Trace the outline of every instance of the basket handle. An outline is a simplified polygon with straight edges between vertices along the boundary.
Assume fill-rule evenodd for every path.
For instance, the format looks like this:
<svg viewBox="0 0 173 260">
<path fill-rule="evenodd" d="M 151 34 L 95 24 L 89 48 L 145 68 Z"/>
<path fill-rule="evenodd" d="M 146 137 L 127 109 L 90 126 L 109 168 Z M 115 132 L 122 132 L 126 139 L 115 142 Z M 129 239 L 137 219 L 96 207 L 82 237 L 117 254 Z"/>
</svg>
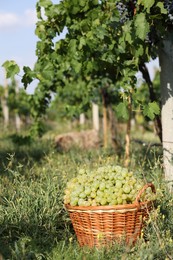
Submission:
<svg viewBox="0 0 173 260">
<path fill-rule="evenodd" d="M 136 198 L 136 203 L 140 203 L 140 200 L 141 196 L 146 189 L 150 187 L 153 193 L 156 193 L 156 190 L 154 184 L 150 183 L 148 183 L 145 185 L 144 186 L 139 192 Z"/>
</svg>

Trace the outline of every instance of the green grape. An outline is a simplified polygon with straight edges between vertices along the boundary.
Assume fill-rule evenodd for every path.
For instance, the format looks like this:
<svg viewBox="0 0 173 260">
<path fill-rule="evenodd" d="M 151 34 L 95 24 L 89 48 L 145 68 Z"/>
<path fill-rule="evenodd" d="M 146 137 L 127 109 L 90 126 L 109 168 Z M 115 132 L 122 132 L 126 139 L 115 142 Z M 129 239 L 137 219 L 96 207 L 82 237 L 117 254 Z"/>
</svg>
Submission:
<svg viewBox="0 0 173 260">
<path fill-rule="evenodd" d="M 124 180 L 124 177 L 120 174 L 119 173 L 115 179 L 116 181 L 116 179 L 119 180 Z"/>
<path fill-rule="evenodd" d="M 126 197 L 128 201 L 132 201 L 133 197 L 134 196 L 130 193 L 131 194 L 126 194 Z"/>
<path fill-rule="evenodd" d="M 140 191 L 142 189 L 142 185 L 138 183 L 135 185 L 137 191 Z"/>
<path fill-rule="evenodd" d="M 114 173 L 112 172 L 111 171 L 108 175 L 108 179 L 111 181 L 115 180 L 114 179 Z"/>
<path fill-rule="evenodd" d="M 107 202 L 106 198 L 102 198 L 100 204 L 101 202 L 102 207 L 103 206 L 107 204 Z"/>
<path fill-rule="evenodd" d="M 96 200 L 92 200 L 91 205 L 92 206 L 97 206 L 97 204 Z"/>
<path fill-rule="evenodd" d="M 79 193 L 83 192 L 84 188 L 81 184 L 77 184 L 73 189 L 75 191 L 77 192 L 75 193 Z"/>
<path fill-rule="evenodd" d="M 96 190 L 99 188 L 99 182 L 98 181 L 94 181 L 92 185 L 92 191 L 93 189 Z"/>
<path fill-rule="evenodd" d="M 122 199 L 126 201 L 127 199 L 127 195 L 126 194 L 122 194 Z"/>
<path fill-rule="evenodd" d="M 128 170 L 125 168 L 123 168 L 121 172 L 122 177 L 124 178 L 128 176 Z"/>
<path fill-rule="evenodd" d="M 95 201 L 97 204 L 98 205 L 100 201 L 98 194 L 95 198 Z"/>
<path fill-rule="evenodd" d="M 91 194 L 91 188 L 89 187 L 85 187 L 85 191 L 84 191 L 87 197 L 88 196 Z"/>
<path fill-rule="evenodd" d="M 105 182 L 101 182 L 103 183 L 100 183 L 99 188 L 101 191 L 104 191 L 106 187 L 106 186 Z"/>
<path fill-rule="evenodd" d="M 72 191 L 70 197 L 69 195 L 70 199 L 73 198 L 78 197 L 78 195 L 80 194 L 76 193 L 76 191 Z"/>
<path fill-rule="evenodd" d="M 90 194 L 90 197 L 94 199 L 95 197 L 96 199 L 96 194 L 97 196 L 96 192 L 92 191 Z"/>
<path fill-rule="evenodd" d="M 128 175 L 131 177 L 133 177 L 133 173 L 132 172 L 128 172 Z"/>
<path fill-rule="evenodd" d="M 90 201 L 84 201 L 82 206 L 91 206 L 91 205 Z"/>
<path fill-rule="evenodd" d="M 106 189 L 111 189 L 109 188 L 114 187 L 114 182 L 109 180 L 104 184 L 106 185 Z"/>
<path fill-rule="evenodd" d="M 65 195 L 64 198 L 64 202 L 65 204 L 69 204 L 70 202 L 70 196 Z"/>
<path fill-rule="evenodd" d="M 96 198 L 95 199 L 99 206 L 100 204 L 101 206 L 101 202 L 103 198 L 102 196 L 96 196 Z"/>
<path fill-rule="evenodd" d="M 109 205 L 113 206 L 118 204 L 116 199 L 113 200 L 113 198 L 109 203 Z"/>
<path fill-rule="evenodd" d="M 123 189 L 117 189 L 117 194 L 116 192 L 117 196 L 122 196 L 123 192 Z"/>
<path fill-rule="evenodd" d="M 131 184 L 134 186 L 136 183 L 137 181 L 134 177 L 130 179 Z"/>
<path fill-rule="evenodd" d="M 80 193 L 79 197 L 83 199 L 87 197 L 85 196 L 87 196 L 85 192 L 81 192 L 83 193 Z"/>
<path fill-rule="evenodd" d="M 78 177 L 78 183 L 81 184 L 85 183 L 86 182 L 86 178 L 82 175 Z"/>
<path fill-rule="evenodd" d="M 136 194 L 137 196 L 137 190 L 135 188 L 131 190 L 131 195 L 135 195 Z"/>
<path fill-rule="evenodd" d="M 117 199 L 117 203 L 120 204 L 122 204 L 123 200 L 122 201 L 122 197 L 118 197 Z"/>
<path fill-rule="evenodd" d="M 70 202 L 71 206 L 77 206 L 78 204 L 78 198 L 74 198 L 73 200 L 72 198 Z"/>
<path fill-rule="evenodd" d="M 122 187 L 122 182 L 119 180 L 117 180 L 116 183 L 116 188 L 119 189 Z"/>
<path fill-rule="evenodd" d="M 110 203 L 112 200 L 112 196 L 108 196 L 107 198 L 107 202 Z"/>
<path fill-rule="evenodd" d="M 123 188 L 123 192 L 127 193 L 126 194 L 130 193 L 131 189 L 132 188 L 128 185 L 124 185 Z"/>
<path fill-rule="evenodd" d="M 85 202 L 85 200 L 81 198 L 78 200 L 78 205 L 80 206 L 84 206 Z"/>
<path fill-rule="evenodd" d="M 121 172 L 122 169 L 121 166 L 117 166 L 119 165 L 115 166 L 115 171 L 117 172 Z"/>
<path fill-rule="evenodd" d="M 65 189 L 64 193 L 65 191 L 65 194 L 70 194 L 70 190 L 69 189 Z"/>
</svg>

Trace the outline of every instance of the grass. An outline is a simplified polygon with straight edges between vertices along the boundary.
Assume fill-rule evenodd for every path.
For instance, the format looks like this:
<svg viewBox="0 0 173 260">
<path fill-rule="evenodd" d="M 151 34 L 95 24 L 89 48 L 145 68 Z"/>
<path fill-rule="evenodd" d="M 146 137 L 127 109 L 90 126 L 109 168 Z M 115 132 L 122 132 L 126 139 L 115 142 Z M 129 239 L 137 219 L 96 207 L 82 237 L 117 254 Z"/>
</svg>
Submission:
<svg viewBox="0 0 173 260">
<path fill-rule="evenodd" d="M 85 151 L 74 149 L 66 153 L 58 153 L 49 140 L 36 140 L 27 144 L 23 144 L 17 145 L 11 136 L 5 136 L 1 138 L 0 154 L 1 168 L 0 172 L 1 176 L 0 183 L 0 251 L 4 258 L 12 260 L 25 259 L 71 260 L 118 259 L 126 260 L 143 259 L 172 259 L 173 253 L 173 249 L 172 245 L 173 241 L 173 196 L 167 192 L 163 177 L 162 168 L 162 154 L 159 147 L 149 147 L 133 144 L 130 168 L 138 172 L 148 181 L 152 181 L 155 185 L 160 195 L 157 201 L 157 208 L 151 216 L 149 220 L 146 232 L 147 243 L 142 237 L 132 249 L 123 244 L 119 245 L 116 244 L 108 250 L 104 249 L 96 249 L 80 248 L 78 244 L 68 215 L 63 206 L 63 192 L 66 184 L 69 179 L 76 175 L 76 168 L 86 166 L 91 168 L 108 163 L 123 164 L 123 154 L 118 155 L 111 149 L 103 150 L 105 149 Z"/>
</svg>

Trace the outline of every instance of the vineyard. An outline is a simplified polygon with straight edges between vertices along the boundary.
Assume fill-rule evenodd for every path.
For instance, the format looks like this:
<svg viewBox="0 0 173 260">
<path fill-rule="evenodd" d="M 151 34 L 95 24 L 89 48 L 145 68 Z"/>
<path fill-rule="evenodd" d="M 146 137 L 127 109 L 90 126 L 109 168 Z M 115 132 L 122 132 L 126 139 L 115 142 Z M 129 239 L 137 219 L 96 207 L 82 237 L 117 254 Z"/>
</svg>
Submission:
<svg viewBox="0 0 173 260">
<path fill-rule="evenodd" d="M 146 182 L 153 182 L 157 191 L 157 208 L 150 216 L 145 234 L 141 237 L 133 248 L 128 247 L 124 244 L 115 244 L 108 251 L 103 248 L 99 250 L 97 249 L 80 248 L 77 241 L 68 213 L 64 207 L 64 198 L 67 182 L 69 182 L 81 172 L 82 175 L 87 170 L 92 179 L 92 173 L 97 171 L 93 169 L 108 171 L 109 168 L 113 170 L 118 165 L 117 170 L 124 166 L 124 154 L 123 149 L 117 155 L 113 148 L 85 149 L 74 147 L 68 151 L 59 151 L 55 148 L 53 140 L 47 137 L 53 134 L 51 130 L 45 133 L 41 139 L 36 139 L 28 144 L 23 142 L 17 144 L 10 138 L 10 134 L 5 133 L 1 138 L 1 205 L 0 232 L 1 230 L 0 246 L 0 251 L 4 259 L 96 259 L 115 259 L 115 254 L 117 259 L 142 259 L 171 259 L 172 251 L 172 195 L 169 194 L 163 178 L 162 163 L 162 151 L 160 146 L 152 146 L 151 144 L 157 140 L 154 133 L 145 131 L 145 135 L 141 130 L 137 130 L 141 141 L 145 142 L 145 146 L 140 143 L 132 143 L 131 148 L 133 152 L 129 169 L 129 174 L 134 173 L 140 181 L 141 177 Z M 95 182 L 94 185 L 99 185 L 103 191 L 104 185 L 99 182 Z M 116 174 L 110 174 L 110 180 L 113 176 Z M 125 169 L 124 176 L 128 175 Z M 121 182 L 117 185 L 121 186 Z M 117 200 L 114 196 L 113 200 Z"/>
<path fill-rule="evenodd" d="M 50 0 L 38 0 L 36 4 L 37 19 L 35 33 L 38 38 L 36 49 L 37 59 L 33 69 L 25 65 L 22 70 L 14 60 L 5 61 L 2 65 L 5 72 L 5 85 L 0 87 L 0 121 L 1 125 L 0 144 L 0 166 L 1 171 L 0 192 L 0 259 L 48 259 L 52 260 L 65 259 L 85 260 L 96 259 L 119 259 L 123 260 L 146 259 L 157 259 L 164 260 L 173 259 L 173 199 L 172 195 L 173 189 L 173 137 L 172 133 L 173 125 L 172 115 L 173 99 L 173 39 L 172 35 L 173 12 L 172 1 L 130 0 L 119 1 L 95 0 L 65 0 L 54 3 Z M 124 212 L 123 206 L 132 209 L 131 205 L 137 205 L 137 223 L 142 227 L 134 243 L 126 243 L 125 230 L 121 225 L 122 232 L 121 239 L 116 237 L 110 245 L 90 248 L 79 243 L 68 210 L 74 212 L 77 207 L 79 214 L 88 207 L 90 211 L 104 207 L 111 207 L 111 210 Z M 160 69 L 155 71 L 152 81 L 147 63 L 158 58 Z M 33 94 L 27 94 L 27 87 L 34 81 L 38 82 Z M 104 234 L 99 234 L 96 222 L 96 239 L 98 246 Z M 150 205 L 148 209 L 143 210 L 139 205 Z M 151 189 L 141 192 L 147 184 Z M 103 226 L 100 216 L 98 225 Z M 129 214 L 122 216 L 123 222 Z M 83 216 L 78 226 L 82 226 Z M 107 238 L 112 232 L 108 229 Z M 89 223 L 86 229 L 92 229 Z M 146 223 L 141 226 L 141 219 Z M 141 76 L 138 82 L 138 72 Z"/>
</svg>

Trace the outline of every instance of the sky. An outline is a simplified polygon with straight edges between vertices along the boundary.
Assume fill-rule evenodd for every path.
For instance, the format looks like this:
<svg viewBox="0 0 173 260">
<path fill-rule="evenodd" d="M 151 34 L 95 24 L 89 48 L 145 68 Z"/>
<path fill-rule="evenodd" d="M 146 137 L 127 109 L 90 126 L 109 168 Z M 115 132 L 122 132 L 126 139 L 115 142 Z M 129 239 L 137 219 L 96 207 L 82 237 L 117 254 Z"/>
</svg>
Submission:
<svg viewBox="0 0 173 260">
<path fill-rule="evenodd" d="M 36 13 L 35 8 L 37 0 L 0 0 L 0 83 L 2 86 L 4 83 L 4 70 L 1 66 L 6 60 L 15 60 L 18 65 L 22 68 L 24 66 L 28 66 L 33 67 L 36 60 L 35 50 L 36 48 L 36 43 L 38 39 L 35 34 Z M 157 60 L 148 65 L 152 79 L 153 75 L 155 67 L 158 68 L 158 60 Z M 33 93 L 36 84 L 33 82 L 28 88 L 27 90 L 29 93 Z M 53 3 L 58 3 L 60 0 L 54 0 Z M 15 78 L 20 81 L 20 76 L 19 79 Z"/>
<path fill-rule="evenodd" d="M 4 70 L 1 66 L 6 60 L 15 60 L 17 64 L 21 67 L 25 66 L 24 65 L 33 67 L 34 63 L 36 60 L 35 51 L 36 47 L 36 43 L 38 39 L 35 35 L 34 30 L 35 32 L 36 14 L 35 8 L 36 4 L 36 0 L 0 0 L 0 80 L 0 84 L 4 85 Z"/>
</svg>

